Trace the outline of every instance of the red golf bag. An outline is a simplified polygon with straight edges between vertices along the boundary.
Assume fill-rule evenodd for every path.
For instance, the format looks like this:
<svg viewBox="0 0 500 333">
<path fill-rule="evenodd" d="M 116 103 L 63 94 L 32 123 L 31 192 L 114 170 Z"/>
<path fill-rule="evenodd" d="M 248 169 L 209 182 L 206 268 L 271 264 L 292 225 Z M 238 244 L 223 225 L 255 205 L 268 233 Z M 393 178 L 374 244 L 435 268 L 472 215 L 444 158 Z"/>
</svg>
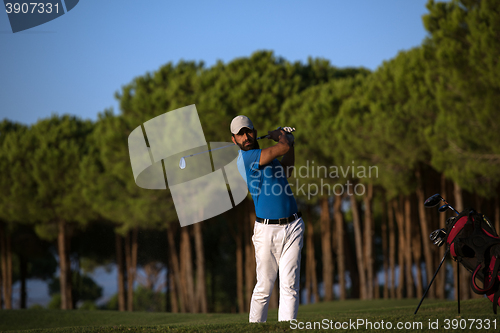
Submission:
<svg viewBox="0 0 500 333">
<path fill-rule="evenodd" d="M 486 295 L 493 303 L 493 312 L 497 314 L 497 305 L 499 305 L 500 287 L 500 278 L 499 274 L 500 258 L 500 238 L 488 218 L 472 209 L 466 209 L 457 216 L 448 218 L 446 225 L 446 231 L 447 235 L 445 240 L 450 253 L 453 259 L 457 261 L 472 273 L 471 278 L 471 288 L 475 293 Z"/>
</svg>

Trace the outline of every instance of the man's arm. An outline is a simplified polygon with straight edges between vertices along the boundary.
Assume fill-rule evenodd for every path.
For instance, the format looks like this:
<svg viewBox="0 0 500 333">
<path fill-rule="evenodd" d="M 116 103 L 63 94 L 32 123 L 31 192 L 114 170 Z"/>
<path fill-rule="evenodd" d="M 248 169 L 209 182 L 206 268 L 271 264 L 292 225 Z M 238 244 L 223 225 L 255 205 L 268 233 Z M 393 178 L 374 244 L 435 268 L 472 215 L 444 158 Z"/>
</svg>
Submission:
<svg viewBox="0 0 500 333">
<path fill-rule="evenodd" d="M 280 162 L 282 166 L 285 170 L 286 176 L 288 178 L 291 176 L 294 169 L 294 164 L 295 160 L 294 153 L 294 147 L 292 143 L 287 153 L 285 154 L 284 155 Z"/>
<path fill-rule="evenodd" d="M 279 142 L 273 146 L 268 148 L 262 149 L 259 163 L 260 167 L 269 163 L 274 159 L 280 156 L 286 155 L 292 149 L 292 156 L 294 161 L 293 149 L 286 135 L 285 136 L 286 132 L 282 130 L 276 130 L 267 133 L 271 136 L 269 138 Z"/>
</svg>

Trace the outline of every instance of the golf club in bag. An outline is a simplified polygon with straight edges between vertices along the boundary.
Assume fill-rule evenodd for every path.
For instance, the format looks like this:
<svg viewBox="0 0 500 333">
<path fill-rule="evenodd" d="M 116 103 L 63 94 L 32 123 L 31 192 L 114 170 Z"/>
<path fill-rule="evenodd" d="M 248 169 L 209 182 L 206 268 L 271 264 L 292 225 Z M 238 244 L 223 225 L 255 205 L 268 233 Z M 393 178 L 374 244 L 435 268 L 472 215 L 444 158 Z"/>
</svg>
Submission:
<svg viewBox="0 0 500 333">
<path fill-rule="evenodd" d="M 438 206 L 440 202 L 445 203 L 437 209 L 440 213 L 450 209 L 457 215 L 447 219 L 445 228 L 433 231 L 430 235 L 431 241 L 439 247 L 446 243 L 447 250 L 414 313 L 416 314 L 447 256 L 451 254 L 453 260 L 457 261 L 457 283 L 460 283 L 459 268 L 459 263 L 472 273 L 471 280 L 471 288 L 475 293 L 486 295 L 493 303 L 493 310 L 495 314 L 500 295 L 500 279 L 498 275 L 500 263 L 500 239 L 495 229 L 486 216 L 477 212 L 473 209 L 466 209 L 460 212 L 455 209 L 439 194 L 435 194 L 424 201 L 424 206 L 428 208 Z M 457 288 L 458 312 L 460 314 L 460 288 L 458 284 Z M 482 288 L 477 285 L 477 280 L 484 282 Z"/>
</svg>

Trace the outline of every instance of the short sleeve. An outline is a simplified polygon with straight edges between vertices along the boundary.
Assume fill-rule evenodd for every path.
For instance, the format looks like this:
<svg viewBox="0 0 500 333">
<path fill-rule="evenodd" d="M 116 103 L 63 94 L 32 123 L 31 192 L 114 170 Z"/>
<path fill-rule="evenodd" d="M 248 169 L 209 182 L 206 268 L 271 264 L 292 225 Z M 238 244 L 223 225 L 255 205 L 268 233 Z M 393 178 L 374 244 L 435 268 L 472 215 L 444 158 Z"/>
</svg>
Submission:
<svg viewBox="0 0 500 333">
<path fill-rule="evenodd" d="M 243 152 L 242 154 L 245 166 L 246 169 L 252 171 L 250 172 L 258 171 L 259 169 L 259 165 L 261 153 L 261 149 L 254 149 L 252 150 Z"/>
</svg>

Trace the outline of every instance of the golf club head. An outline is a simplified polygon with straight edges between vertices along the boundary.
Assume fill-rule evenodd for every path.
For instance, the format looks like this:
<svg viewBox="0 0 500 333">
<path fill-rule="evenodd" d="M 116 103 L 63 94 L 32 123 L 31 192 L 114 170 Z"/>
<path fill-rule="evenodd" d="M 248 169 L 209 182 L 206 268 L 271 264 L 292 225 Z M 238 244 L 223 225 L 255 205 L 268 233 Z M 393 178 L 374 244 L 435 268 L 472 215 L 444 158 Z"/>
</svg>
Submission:
<svg viewBox="0 0 500 333">
<path fill-rule="evenodd" d="M 438 209 L 439 212 L 444 212 L 451 207 L 447 204 L 446 204 L 444 205 L 443 205 L 440 207 Z"/>
<path fill-rule="evenodd" d="M 447 217 L 446 224 L 447 229 L 449 226 L 450 225 L 454 223 L 455 223 L 456 218 L 457 217 L 453 216 L 448 218 Z"/>
<path fill-rule="evenodd" d="M 436 194 L 435 194 L 430 197 L 424 202 L 424 206 L 428 208 L 437 206 L 442 199 L 441 195 L 438 193 Z"/>
<path fill-rule="evenodd" d="M 445 230 L 443 229 L 437 229 L 430 234 L 430 238 L 433 243 L 439 247 L 440 247 L 444 244 L 444 240 L 445 240 L 447 234 Z"/>
<path fill-rule="evenodd" d="M 185 158 L 183 157 L 182 156 L 179 162 L 179 165 L 180 169 L 185 169 L 186 165 Z"/>
</svg>

